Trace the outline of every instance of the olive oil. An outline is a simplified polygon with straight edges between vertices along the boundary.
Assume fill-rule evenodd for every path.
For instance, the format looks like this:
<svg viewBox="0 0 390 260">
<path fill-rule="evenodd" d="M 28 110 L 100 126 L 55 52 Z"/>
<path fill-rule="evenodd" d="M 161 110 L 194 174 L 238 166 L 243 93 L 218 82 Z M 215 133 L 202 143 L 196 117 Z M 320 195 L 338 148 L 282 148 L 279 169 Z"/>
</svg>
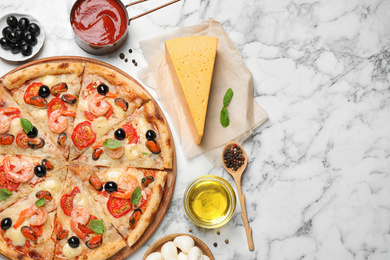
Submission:
<svg viewBox="0 0 390 260">
<path fill-rule="evenodd" d="M 196 222 L 201 224 L 201 226 L 214 228 L 223 225 L 230 219 L 234 212 L 235 206 L 235 197 L 234 192 L 229 184 L 224 180 L 216 176 L 207 177 L 200 181 L 196 181 L 188 188 L 188 192 L 185 198 L 189 216 Z"/>
</svg>

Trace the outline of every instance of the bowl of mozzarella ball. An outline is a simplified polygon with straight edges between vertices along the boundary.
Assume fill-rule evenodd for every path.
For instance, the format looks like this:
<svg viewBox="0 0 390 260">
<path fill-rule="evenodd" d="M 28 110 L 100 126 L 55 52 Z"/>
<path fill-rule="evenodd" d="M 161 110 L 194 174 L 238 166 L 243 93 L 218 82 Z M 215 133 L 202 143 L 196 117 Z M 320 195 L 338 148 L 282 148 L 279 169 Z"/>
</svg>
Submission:
<svg viewBox="0 0 390 260">
<path fill-rule="evenodd" d="M 185 234 L 172 234 L 162 238 L 158 240 L 148 249 L 143 258 L 143 260 L 172 260 L 176 259 L 181 260 L 215 260 L 210 250 L 204 242 L 197 238 L 193 236 Z"/>
</svg>

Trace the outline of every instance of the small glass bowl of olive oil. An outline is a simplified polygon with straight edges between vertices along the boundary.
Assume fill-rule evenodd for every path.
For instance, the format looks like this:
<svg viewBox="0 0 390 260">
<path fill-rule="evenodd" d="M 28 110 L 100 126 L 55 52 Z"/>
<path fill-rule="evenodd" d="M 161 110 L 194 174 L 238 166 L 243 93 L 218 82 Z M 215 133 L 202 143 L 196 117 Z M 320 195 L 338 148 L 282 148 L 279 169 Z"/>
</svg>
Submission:
<svg viewBox="0 0 390 260">
<path fill-rule="evenodd" d="M 201 227 L 211 229 L 220 227 L 227 223 L 232 217 L 234 213 L 236 205 L 236 199 L 234 191 L 231 185 L 227 181 L 220 177 L 213 175 L 205 175 L 194 180 L 185 190 L 183 201 L 185 211 L 190 220 L 195 224 Z"/>
</svg>

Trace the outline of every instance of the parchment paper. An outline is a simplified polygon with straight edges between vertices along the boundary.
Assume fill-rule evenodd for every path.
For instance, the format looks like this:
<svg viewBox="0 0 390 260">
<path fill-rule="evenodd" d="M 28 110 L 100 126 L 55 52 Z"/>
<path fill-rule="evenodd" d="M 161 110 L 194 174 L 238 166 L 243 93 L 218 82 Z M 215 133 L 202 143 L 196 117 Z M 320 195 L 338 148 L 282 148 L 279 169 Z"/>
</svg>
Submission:
<svg viewBox="0 0 390 260">
<path fill-rule="evenodd" d="M 216 167 L 222 165 L 221 156 L 223 146 L 231 139 L 241 143 L 250 136 L 255 128 L 267 120 L 268 116 L 266 112 L 256 101 L 253 97 L 253 78 L 251 73 L 245 65 L 240 54 L 231 41 L 219 22 L 209 18 L 205 23 L 176 30 L 154 38 L 141 41 L 140 45 L 148 65 L 136 74 L 144 84 L 155 89 L 163 106 L 169 114 L 173 122 L 176 131 L 179 136 L 184 155 L 189 158 L 202 154 Z M 188 36 L 200 36 L 198 35 L 213 36 L 218 37 L 217 53 L 206 118 L 204 134 L 200 145 L 196 145 L 193 140 L 178 96 L 174 87 L 168 65 L 165 58 L 164 42 L 170 39 Z M 229 127 L 223 128 L 220 123 L 220 114 L 223 104 L 223 98 L 228 88 L 232 88 L 234 93 L 228 108 L 230 123 Z"/>
</svg>

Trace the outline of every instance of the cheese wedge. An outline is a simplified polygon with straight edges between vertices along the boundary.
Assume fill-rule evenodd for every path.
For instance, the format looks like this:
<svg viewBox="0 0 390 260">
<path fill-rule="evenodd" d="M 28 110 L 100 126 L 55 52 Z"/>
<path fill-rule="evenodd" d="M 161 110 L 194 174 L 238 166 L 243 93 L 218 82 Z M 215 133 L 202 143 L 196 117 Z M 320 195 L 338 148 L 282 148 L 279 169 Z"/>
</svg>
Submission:
<svg viewBox="0 0 390 260">
<path fill-rule="evenodd" d="M 203 135 L 211 83 L 217 47 L 218 38 L 207 36 L 193 36 L 191 37 L 186 37 L 169 40 L 165 42 L 165 53 L 175 87 L 180 99 L 191 133 L 196 144 L 200 144 Z"/>
</svg>

